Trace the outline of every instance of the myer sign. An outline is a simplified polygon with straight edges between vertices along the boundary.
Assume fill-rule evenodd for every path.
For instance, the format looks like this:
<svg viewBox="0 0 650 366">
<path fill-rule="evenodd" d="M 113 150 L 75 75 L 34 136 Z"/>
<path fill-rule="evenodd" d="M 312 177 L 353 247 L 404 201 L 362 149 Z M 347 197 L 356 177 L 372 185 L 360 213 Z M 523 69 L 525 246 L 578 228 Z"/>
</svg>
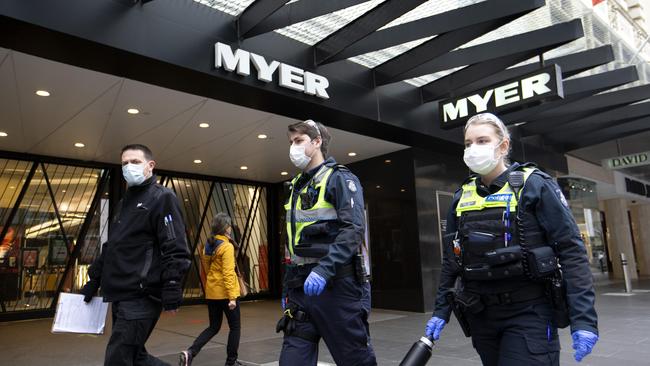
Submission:
<svg viewBox="0 0 650 366">
<path fill-rule="evenodd" d="M 645 152 L 616 157 L 611 158 L 603 160 L 603 166 L 610 169 L 619 169 L 638 166 L 646 165 L 650 165 L 650 150 L 649 152 Z"/>
<path fill-rule="evenodd" d="M 269 62 L 262 56 L 246 51 L 238 49 L 233 52 L 232 48 L 228 45 L 219 42 L 215 44 L 215 68 L 222 68 L 230 72 L 236 71 L 238 75 L 247 76 L 251 75 L 251 65 L 256 69 L 257 79 L 264 82 L 268 83 L 273 81 L 274 74 L 278 74 L 278 84 L 282 87 L 290 89 L 310 95 L 325 99 L 329 98 L 327 91 L 329 84 L 328 79 L 324 77 L 301 69 L 296 67 L 273 60 Z"/>
<path fill-rule="evenodd" d="M 473 115 L 483 112 L 492 112 L 496 114 L 522 108 L 541 101 L 559 98 L 563 98 L 563 92 L 560 67 L 556 65 L 550 65 L 532 73 L 504 82 L 495 86 L 470 93 L 460 97 L 443 100 L 438 104 L 441 127 L 446 129 L 462 125 Z"/>
</svg>

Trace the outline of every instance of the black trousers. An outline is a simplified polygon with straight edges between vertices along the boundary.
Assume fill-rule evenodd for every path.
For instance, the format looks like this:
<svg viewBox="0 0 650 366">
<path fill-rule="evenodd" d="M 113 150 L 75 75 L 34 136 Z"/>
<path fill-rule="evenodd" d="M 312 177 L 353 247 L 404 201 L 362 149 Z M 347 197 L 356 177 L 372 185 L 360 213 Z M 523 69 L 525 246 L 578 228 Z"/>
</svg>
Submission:
<svg viewBox="0 0 650 366">
<path fill-rule="evenodd" d="M 551 325 L 552 315 L 552 310 L 549 303 L 542 299 L 518 304 L 488 306 L 482 311 L 476 314 L 466 314 L 472 332 L 472 344 L 479 354 L 484 366 L 554 366 L 559 365 L 559 356 L 560 346 L 557 329 Z"/>
<path fill-rule="evenodd" d="M 376 366 L 377 362 L 370 340 L 368 321 L 368 317 L 370 310 L 370 284 L 361 285 L 357 283 L 353 276 L 343 278 L 332 280 L 321 295 L 315 296 L 308 296 L 304 294 L 302 287 L 289 289 L 288 294 L 289 302 L 297 305 L 300 309 L 308 314 L 309 320 L 304 322 L 296 322 L 296 330 L 300 333 L 313 336 L 324 340 L 336 364 L 340 366 Z M 319 350 L 318 343 L 293 334 L 288 336 L 285 333 L 279 362 L 279 366 L 316 366 Z"/>
<path fill-rule="evenodd" d="M 209 319 L 209 327 L 204 330 L 197 338 L 189 349 L 193 356 L 197 355 L 204 345 L 218 333 L 222 324 L 223 314 L 225 313 L 230 330 L 229 331 L 227 347 L 227 357 L 226 364 L 234 364 L 238 357 L 238 350 L 241 330 L 240 317 L 240 306 L 238 301 L 236 309 L 230 310 L 228 307 L 229 300 L 207 300 Z"/>
<path fill-rule="evenodd" d="M 140 298 L 136 299 L 116 302 L 112 302 L 112 315 L 113 323 L 111 336 L 107 346 L 104 364 L 106 366 L 149 366 L 170 365 L 148 354 L 144 346 L 155 326 L 160 316 L 162 308 L 160 303 L 148 298 Z"/>
</svg>

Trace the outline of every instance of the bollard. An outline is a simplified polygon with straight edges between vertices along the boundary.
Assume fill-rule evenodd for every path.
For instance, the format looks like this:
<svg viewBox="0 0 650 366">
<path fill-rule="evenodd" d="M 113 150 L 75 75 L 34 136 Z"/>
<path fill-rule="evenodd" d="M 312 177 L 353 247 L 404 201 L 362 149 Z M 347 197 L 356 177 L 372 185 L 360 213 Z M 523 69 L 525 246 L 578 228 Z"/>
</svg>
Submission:
<svg viewBox="0 0 650 366">
<path fill-rule="evenodd" d="M 626 293 L 630 293 L 632 292 L 631 283 L 628 273 L 627 260 L 624 253 L 620 252 L 620 257 L 622 268 L 624 278 L 625 286 L 625 291 Z"/>
</svg>

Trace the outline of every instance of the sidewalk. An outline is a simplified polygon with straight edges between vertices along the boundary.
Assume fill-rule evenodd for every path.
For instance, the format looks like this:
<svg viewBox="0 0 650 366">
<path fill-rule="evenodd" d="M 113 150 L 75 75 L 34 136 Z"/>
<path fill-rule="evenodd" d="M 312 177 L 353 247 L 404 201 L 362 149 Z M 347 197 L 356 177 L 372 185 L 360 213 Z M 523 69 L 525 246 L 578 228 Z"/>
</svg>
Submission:
<svg viewBox="0 0 650 366">
<path fill-rule="evenodd" d="M 614 365 L 637 366 L 650 364 L 650 292 L 637 292 L 632 296 L 611 296 L 622 293 L 622 282 L 610 281 L 597 277 L 597 308 L 600 320 L 600 340 L 593 352 L 581 365 Z M 50 334 L 51 319 L 40 320 L 6 323 L 0 323 L 0 364 L 33 366 L 40 365 L 101 365 L 105 348 L 110 332 L 110 324 L 106 334 L 101 336 Z M 240 349 L 240 360 L 247 365 L 272 365 L 277 364 L 282 338 L 274 332 L 276 322 L 280 315 L 279 302 L 268 301 L 242 303 L 242 337 Z M 430 314 L 403 312 L 374 309 L 371 318 L 371 335 L 379 365 L 397 365 L 413 343 L 420 337 Z M 207 310 L 204 306 L 184 306 L 176 316 L 162 316 L 147 345 L 149 352 L 176 366 L 179 351 L 190 345 L 193 340 L 207 325 Z M 481 365 L 480 361 L 469 340 L 463 336 L 454 319 L 444 330 L 442 338 L 436 345 L 430 365 L 441 366 Z M 227 326 L 224 320 L 224 329 L 203 350 L 194 361 L 195 366 L 223 365 L 225 358 L 225 347 L 227 336 Z M 572 357 L 571 341 L 568 328 L 560 331 L 563 349 L 561 356 L 563 366 L 577 364 Z M 321 341 L 320 360 L 326 363 L 334 363 Z M 635 289 L 650 290 L 650 280 L 633 283 Z"/>
</svg>

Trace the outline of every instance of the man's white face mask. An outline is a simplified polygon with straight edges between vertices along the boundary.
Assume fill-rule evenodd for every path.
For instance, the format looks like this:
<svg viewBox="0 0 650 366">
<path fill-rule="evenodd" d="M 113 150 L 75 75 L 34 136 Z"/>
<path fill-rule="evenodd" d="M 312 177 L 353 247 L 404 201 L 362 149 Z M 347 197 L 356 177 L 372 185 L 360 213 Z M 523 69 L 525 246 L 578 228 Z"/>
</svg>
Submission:
<svg viewBox="0 0 650 366">
<path fill-rule="evenodd" d="M 305 146 L 301 145 L 296 145 L 295 143 L 291 145 L 289 155 L 291 161 L 298 169 L 303 170 L 307 167 L 311 160 L 310 156 L 306 155 L 306 151 Z"/>
<path fill-rule="evenodd" d="M 490 144 L 482 145 L 472 144 L 464 150 L 464 156 L 463 160 L 470 170 L 481 175 L 486 175 L 496 168 L 500 159 L 496 157 L 496 152 L 499 144 L 495 145 Z"/>
<path fill-rule="evenodd" d="M 129 163 L 122 166 L 122 170 L 123 176 L 127 183 L 128 187 L 140 185 L 144 182 L 146 178 L 144 172 L 145 167 L 146 163 L 136 164 Z"/>
</svg>

